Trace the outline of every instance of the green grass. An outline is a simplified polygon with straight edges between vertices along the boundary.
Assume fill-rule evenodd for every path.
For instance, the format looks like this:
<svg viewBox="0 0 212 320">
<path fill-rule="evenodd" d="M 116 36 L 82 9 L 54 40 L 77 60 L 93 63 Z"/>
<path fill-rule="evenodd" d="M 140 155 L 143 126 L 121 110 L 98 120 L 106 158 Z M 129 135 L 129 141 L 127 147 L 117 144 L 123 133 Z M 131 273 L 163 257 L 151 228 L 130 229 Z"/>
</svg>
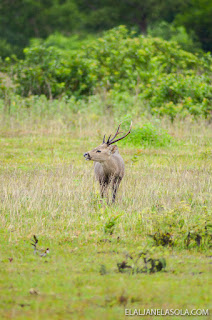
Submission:
<svg viewBox="0 0 212 320">
<path fill-rule="evenodd" d="M 212 281 L 211 277 L 212 265 L 211 238 L 203 233 L 205 224 L 211 225 L 211 166 L 211 128 L 207 122 L 177 121 L 172 124 L 163 120 L 161 125 L 173 138 L 174 143 L 163 147 L 159 146 L 120 144 L 119 149 L 125 161 L 126 173 L 119 190 L 116 205 L 108 205 L 100 200 L 98 186 L 93 174 L 93 164 L 84 160 L 83 153 L 100 144 L 104 133 L 110 133 L 115 130 L 116 125 L 109 117 L 84 117 L 80 115 L 74 115 L 74 126 L 68 125 L 65 118 L 39 121 L 28 118 L 22 123 L 10 119 L 0 128 L 0 207 L 1 219 L 0 242 L 0 319 L 125 319 L 124 309 L 145 309 L 149 308 L 170 309 L 210 309 L 212 314 L 211 294 Z M 154 273 L 118 273 L 117 263 L 125 261 L 127 252 L 135 257 L 140 251 L 150 250 L 150 255 L 154 258 L 165 258 L 167 265 L 165 271 Z M 171 233 L 173 246 L 156 246 L 150 236 L 159 231 Z M 50 248 L 50 253 L 45 257 L 34 255 L 31 243 L 34 234 L 39 238 L 38 247 Z M 203 236 L 199 247 L 194 236 L 186 246 L 186 236 L 189 231 Z M 107 232 L 110 220 L 114 222 L 111 234 Z M 146 123 L 146 119 L 137 119 L 137 123 Z M 145 320 L 157 318 L 145 316 Z"/>
</svg>

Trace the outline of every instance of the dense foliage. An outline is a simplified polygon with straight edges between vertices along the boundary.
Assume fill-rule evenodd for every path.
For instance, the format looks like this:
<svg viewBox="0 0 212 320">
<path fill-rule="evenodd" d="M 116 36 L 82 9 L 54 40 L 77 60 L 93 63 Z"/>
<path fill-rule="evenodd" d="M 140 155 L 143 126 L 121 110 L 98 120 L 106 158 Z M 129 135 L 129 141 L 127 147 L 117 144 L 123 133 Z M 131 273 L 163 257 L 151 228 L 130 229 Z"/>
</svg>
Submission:
<svg viewBox="0 0 212 320">
<path fill-rule="evenodd" d="M 174 24 L 174 28 L 184 27 L 186 32 L 196 38 L 205 51 L 212 51 L 211 37 L 212 39 L 212 4 L 211 0 L 163 0 L 159 1 L 155 0 L 148 1 L 140 0 L 131 0 L 117 1 L 107 0 L 101 1 L 93 0 L 89 1 L 81 0 L 47 0 L 43 1 L 29 0 L 21 0 L 15 1 L 1 0 L 0 9 L 0 28 L 1 32 L 0 43 L 0 56 L 5 57 L 9 54 L 14 53 L 21 57 L 22 53 L 22 49 L 28 45 L 31 38 L 45 38 L 55 32 L 61 32 L 66 35 L 80 33 L 84 34 L 95 33 L 123 24 L 134 28 L 139 33 L 146 34 L 149 27 L 153 27 L 162 21 L 169 23 Z M 166 39 L 167 35 L 166 29 L 160 36 Z"/>
<path fill-rule="evenodd" d="M 73 96 L 78 99 L 105 91 L 111 98 L 112 107 L 118 100 L 119 108 L 124 98 L 126 104 L 131 104 L 132 96 L 136 96 L 146 110 L 162 115 L 167 114 L 173 119 L 178 114 L 186 115 L 188 114 L 208 116 L 211 112 L 212 98 L 211 75 L 212 75 L 211 56 L 205 54 L 200 57 L 194 54 L 182 50 L 176 42 L 169 42 L 156 38 L 140 36 L 135 36 L 134 32 L 129 32 L 126 27 L 121 26 L 107 32 L 100 38 L 87 42 L 81 42 L 79 49 L 69 46 L 68 39 L 64 50 L 66 40 L 58 41 L 60 45 L 56 47 L 56 42 L 47 40 L 46 42 L 35 42 L 29 47 L 24 50 L 25 59 L 14 62 L 7 58 L 7 69 L 16 85 L 15 92 L 22 96 L 37 95 L 43 94 L 50 98 L 66 97 L 67 99 Z"/>
</svg>

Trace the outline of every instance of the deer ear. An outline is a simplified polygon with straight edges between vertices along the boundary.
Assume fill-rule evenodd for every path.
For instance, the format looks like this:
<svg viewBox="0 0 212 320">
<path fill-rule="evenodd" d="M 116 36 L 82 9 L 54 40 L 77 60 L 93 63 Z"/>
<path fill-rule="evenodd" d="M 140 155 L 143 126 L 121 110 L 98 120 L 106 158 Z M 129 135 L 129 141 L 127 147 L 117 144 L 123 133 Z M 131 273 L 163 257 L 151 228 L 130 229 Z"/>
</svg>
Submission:
<svg viewBox="0 0 212 320">
<path fill-rule="evenodd" d="M 114 154 L 118 149 L 119 148 L 115 145 L 111 145 L 109 148 L 110 150 L 110 154 Z"/>
</svg>

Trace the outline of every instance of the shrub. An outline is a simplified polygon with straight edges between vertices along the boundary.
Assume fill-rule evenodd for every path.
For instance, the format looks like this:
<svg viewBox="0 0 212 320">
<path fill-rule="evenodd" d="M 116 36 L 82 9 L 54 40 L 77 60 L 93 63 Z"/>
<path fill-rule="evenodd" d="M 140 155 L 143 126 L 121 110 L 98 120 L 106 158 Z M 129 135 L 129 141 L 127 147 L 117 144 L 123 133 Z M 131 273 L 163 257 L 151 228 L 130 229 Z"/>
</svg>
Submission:
<svg viewBox="0 0 212 320">
<path fill-rule="evenodd" d="M 173 119 L 178 113 L 185 115 L 189 114 L 196 115 L 201 115 L 207 116 L 212 109 L 212 92 L 211 81 L 209 77 L 205 75 L 200 75 L 198 76 L 192 73 L 190 75 L 178 74 L 173 73 L 168 75 L 163 74 L 154 79 L 150 80 L 150 85 L 145 89 L 143 91 L 141 97 L 149 100 L 150 107 L 151 113 L 157 113 L 161 115 L 167 114 Z"/>
<path fill-rule="evenodd" d="M 124 26 L 120 26 L 104 33 L 102 37 L 88 43 L 79 41 L 78 49 L 75 44 L 71 49 L 71 45 L 67 40 L 67 50 L 65 38 L 61 38 L 57 48 L 55 38 L 49 39 L 45 42 L 33 41 L 31 47 L 24 49 L 25 59 L 17 62 L 8 71 L 12 72 L 14 81 L 17 85 L 16 92 L 23 96 L 44 94 L 49 98 L 55 98 L 63 96 L 69 97 L 74 96 L 81 99 L 101 91 L 112 92 L 112 98 L 117 97 L 116 102 L 123 94 L 128 101 L 135 95 L 148 111 L 162 115 L 168 115 L 173 119 L 179 112 L 184 116 L 188 114 L 209 116 L 212 107 L 211 64 L 212 60 L 210 55 L 205 55 L 200 59 L 197 55 L 184 51 L 174 42 L 168 42 L 162 39 L 142 36 L 135 37 L 134 33 L 128 31 Z"/>
<path fill-rule="evenodd" d="M 2 38 L 0 38 L 0 56 L 1 58 L 5 58 L 13 54 L 13 52 L 18 48 L 14 47 L 4 39 Z"/>
<path fill-rule="evenodd" d="M 132 131 L 128 138 L 123 140 L 124 145 L 125 144 L 132 144 L 133 146 L 140 147 L 152 147 L 150 146 L 157 147 L 162 147 L 170 145 L 174 140 L 173 139 L 165 130 L 159 127 L 154 125 L 151 123 L 147 123 L 143 125 L 137 125 Z"/>
<path fill-rule="evenodd" d="M 149 234 L 150 240 L 154 246 L 174 246 L 186 249 L 197 248 L 205 249 L 207 248 L 211 248 L 212 244 L 212 223 L 211 216 L 207 213 L 201 213 L 200 215 L 196 215 L 192 214 L 192 210 L 191 206 L 183 202 L 174 209 L 168 212 L 164 212 L 164 215 L 158 214 L 153 223 L 153 234 Z"/>
<path fill-rule="evenodd" d="M 201 45 L 197 39 L 197 38 L 194 33 L 190 32 L 190 34 L 188 34 L 184 26 L 176 26 L 165 21 L 161 21 L 159 22 L 154 24 L 148 27 L 148 35 L 152 36 L 153 37 L 159 37 L 165 40 L 170 41 L 174 41 L 178 43 L 182 49 L 187 50 L 185 51 L 195 52 L 200 51 L 201 53 Z"/>
</svg>

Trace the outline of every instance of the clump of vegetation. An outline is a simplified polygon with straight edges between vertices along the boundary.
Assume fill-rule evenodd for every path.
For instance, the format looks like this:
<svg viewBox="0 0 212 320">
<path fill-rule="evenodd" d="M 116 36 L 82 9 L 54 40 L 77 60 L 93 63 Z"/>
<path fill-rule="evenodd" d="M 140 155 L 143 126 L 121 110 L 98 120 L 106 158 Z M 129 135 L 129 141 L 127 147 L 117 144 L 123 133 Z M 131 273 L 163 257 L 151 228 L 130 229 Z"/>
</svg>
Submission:
<svg viewBox="0 0 212 320">
<path fill-rule="evenodd" d="M 146 123 L 143 125 L 138 124 L 134 127 L 131 133 L 126 140 L 123 141 L 123 144 L 132 144 L 133 146 L 140 147 L 162 147 L 170 145 L 174 140 L 164 129 L 151 123 Z"/>
<path fill-rule="evenodd" d="M 212 248 L 212 221 L 210 220 L 201 221 L 201 222 L 190 227 L 188 232 L 185 235 L 185 244 L 187 248 L 196 247 L 205 247 Z"/>
<path fill-rule="evenodd" d="M 154 79 L 150 86 L 144 89 L 142 95 L 146 98 L 148 97 L 151 109 L 151 112 L 161 115 L 168 115 L 173 121 L 177 114 L 185 116 L 191 114 L 197 117 L 203 115 L 206 117 L 209 115 L 212 109 L 211 100 L 212 102 L 212 91 L 210 87 L 210 81 L 209 77 L 205 74 L 199 75 L 192 71 L 189 76 L 182 73 L 177 74 L 171 73 L 165 77 L 159 76 L 156 83 Z"/>
<path fill-rule="evenodd" d="M 130 272 L 131 274 L 146 273 L 152 273 L 159 272 L 165 269 L 166 267 L 166 260 L 163 258 L 156 259 L 152 257 L 151 256 L 149 252 L 140 252 L 137 256 L 133 257 L 132 256 L 127 254 L 126 256 L 126 260 L 120 263 L 117 263 L 118 269 L 118 271 L 122 273 L 126 272 Z M 128 260 L 129 262 L 129 257 L 131 260 L 131 264 L 127 263 Z"/>
<path fill-rule="evenodd" d="M 132 97 L 136 96 L 137 104 L 152 114 L 168 115 L 173 121 L 177 114 L 184 116 L 190 115 L 209 117 L 212 106 L 211 65 L 212 57 L 203 53 L 200 58 L 195 54 L 183 50 L 174 42 L 168 42 L 162 39 L 142 36 L 136 36 L 134 32 L 130 32 L 126 27 L 120 26 L 104 33 L 102 37 L 88 42 L 82 42 L 82 46 L 64 49 L 61 44 L 57 46 L 49 40 L 45 42 L 33 41 L 30 47 L 24 49 L 24 60 L 7 59 L 4 69 L 10 76 L 16 85 L 15 92 L 21 96 L 38 95 L 45 94 L 49 99 L 65 97 L 68 99 L 73 96 L 77 99 L 85 99 L 89 96 L 101 92 L 114 96 L 127 93 Z M 64 36 L 62 43 L 65 43 Z"/>
<path fill-rule="evenodd" d="M 121 215 L 116 215 L 118 216 L 113 216 L 109 218 L 107 222 L 105 223 L 104 230 L 105 233 L 108 234 L 112 235 L 114 232 L 115 227 L 117 220 L 120 216 Z"/>
<path fill-rule="evenodd" d="M 194 53 L 197 52 L 201 52 L 201 45 L 196 36 L 194 32 L 191 31 L 188 33 L 185 27 L 181 25 L 182 26 L 178 26 L 172 23 L 172 24 L 169 23 L 165 21 L 160 21 L 149 26 L 148 29 L 148 35 L 152 36 L 153 37 L 159 37 L 165 40 L 170 41 L 174 41 L 178 43 L 184 50 L 189 51 Z"/>
<path fill-rule="evenodd" d="M 163 217 L 158 217 L 154 223 L 154 229 L 156 230 L 153 234 L 149 234 L 149 236 L 153 242 L 152 243 L 153 246 L 161 246 L 177 247 L 187 249 L 195 248 L 208 249 L 212 247 L 212 224 L 211 217 L 206 214 L 203 214 L 199 216 L 196 215 L 194 220 L 188 224 L 186 222 L 184 215 L 192 214 L 187 205 L 181 208 L 177 208 L 164 215 Z"/>
<path fill-rule="evenodd" d="M 154 241 L 156 246 L 173 246 L 173 244 L 172 235 L 170 233 L 166 232 L 165 233 L 160 231 L 157 231 L 159 232 L 155 232 L 153 235 L 149 235 Z"/>
</svg>

